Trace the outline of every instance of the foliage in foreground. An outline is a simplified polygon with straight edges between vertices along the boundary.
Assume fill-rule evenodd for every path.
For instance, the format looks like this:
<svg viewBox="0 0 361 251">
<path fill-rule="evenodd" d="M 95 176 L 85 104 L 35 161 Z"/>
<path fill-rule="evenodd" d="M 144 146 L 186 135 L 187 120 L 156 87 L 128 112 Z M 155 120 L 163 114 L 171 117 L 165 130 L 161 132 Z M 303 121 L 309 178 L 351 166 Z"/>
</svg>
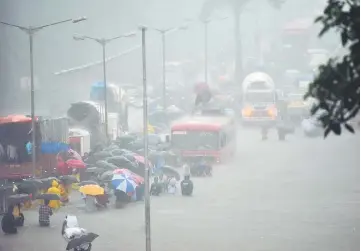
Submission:
<svg viewBox="0 0 361 251">
<path fill-rule="evenodd" d="M 319 72 L 314 81 L 310 84 L 309 89 L 304 98 L 312 97 L 318 100 L 317 105 L 311 110 L 312 114 L 316 113 L 319 109 L 328 111 L 320 118 L 325 130 L 325 138 L 332 130 L 335 134 L 340 135 L 342 125 L 351 132 L 355 130 L 347 123 L 353 118 L 359 114 L 360 104 L 360 5 L 359 0 L 328 0 L 328 3 L 324 10 L 323 14 L 314 21 L 322 23 L 323 27 L 318 36 L 321 36 L 334 28 L 339 34 L 342 46 L 347 52 L 342 58 L 335 57 L 330 59 L 327 64 L 320 66 Z"/>
</svg>

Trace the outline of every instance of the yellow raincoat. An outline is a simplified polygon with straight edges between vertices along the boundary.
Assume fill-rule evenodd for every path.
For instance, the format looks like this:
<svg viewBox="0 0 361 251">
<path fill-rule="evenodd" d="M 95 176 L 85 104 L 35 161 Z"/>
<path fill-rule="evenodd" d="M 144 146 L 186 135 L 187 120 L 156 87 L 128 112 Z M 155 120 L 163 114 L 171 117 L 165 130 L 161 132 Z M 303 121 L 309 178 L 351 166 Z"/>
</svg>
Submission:
<svg viewBox="0 0 361 251">
<path fill-rule="evenodd" d="M 50 187 L 47 191 L 47 193 L 52 194 L 56 194 L 60 197 L 61 196 L 61 192 L 59 188 L 58 189 L 59 184 L 54 179 L 52 182 L 52 187 Z M 60 206 L 60 201 L 56 200 L 51 200 L 49 203 L 49 207 L 53 209 L 58 209 Z"/>
<path fill-rule="evenodd" d="M 155 129 L 152 125 L 148 123 L 147 129 L 148 127 L 148 133 L 154 134 L 155 133 Z"/>
<path fill-rule="evenodd" d="M 18 205 L 16 205 L 15 207 L 14 205 L 13 212 L 13 216 L 16 218 L 20 217 L 20 213 L 21 213 L 20 209 Z"/>
<path fill-rule="evenodd" d="M 74 183 L 70 186 L 72 186 L 72 189 L 77 190 L 79 190 L 79 184 L 78 183 Z M 80 182 L 80 174 L 78 173 L 72 175 Z"/>
<path fill-rule="evenodd" d="M 65 190 L 67 194 L 68 199 L 69 201 L 71 190 L 72 192 L 72 184 L 68 184 L 66 185 L 65 186 Z"/>
<path fill-rule="evenodd" d="M 60 192 L 61 200 L 62 203 L 67 202 L 68 202 L 68 193 L 66 188 L 64 184 L 60 184 L 58 188 L 59 188 Z"/>
</svg>

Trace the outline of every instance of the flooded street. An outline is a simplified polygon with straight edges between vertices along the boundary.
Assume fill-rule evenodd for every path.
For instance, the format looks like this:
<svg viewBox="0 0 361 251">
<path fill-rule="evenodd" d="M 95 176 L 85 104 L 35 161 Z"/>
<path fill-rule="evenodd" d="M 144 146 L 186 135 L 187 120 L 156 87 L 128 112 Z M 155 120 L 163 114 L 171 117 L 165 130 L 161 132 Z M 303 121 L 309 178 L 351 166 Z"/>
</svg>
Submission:
<svg viewBox="0 0 361 251">
<path fill-rule="evenodd" d="M 272 0 L 260 1 L 238 0 L 177 0 L 36 1 L 0 0 L 0 218 L 1 224 L 0 251 L 65 251 L 69 241 L 73 251 L 360 251 L 360 45 L 360 1 L 338 0 Z M 223 162 L 211 167 L 211 162 Z M 329 133 L 326 139 L 318 136 Z"/>
<path fill-rule="evenodd" d="M 195 191 L 193 197 L 165 195 L 151 198 L 151 208 L 152 242 L 153 250 L 162 251 L 171 250 L 175 251 L 224 250 L 232 251 L 247 250 L 313 250 L 317 251 L 359 250 L 359 146 L 358 137 L 347 134 L 341 137 L 330 136 L 327 140 L 317 139 L 307 139 L 300 135 L 292 136 L 285 142 L 276 141 L 276 135 L 271 135 L 269 142 L 261 142 L 259 132 L 248 129 L 240 129 L 238 137 L 238 153 L 232 163 L 217 167 L 212 178 L 194 178 Z M 94 242 L 93 250 L 104 250 L 111 251 L 122 250 L 133 251 L 144 250 L 144 204 L 139 202 L 118 210 L 112 208 L 92 214 L 85 214 L 77 205 L 73 204 L 61 209 L 51 220 L 53 227 L 48 229 L 38 227 L 37 211 L 25 212 L 26 225 L 17 236 L 0 235 L 0 244 L 3 251 L 32 250 L 65 250 L 65 243 L 60 234 L 62 220 L 66 212 L 77 214 L 81 226 L 100 235 Z"/>
</svg>

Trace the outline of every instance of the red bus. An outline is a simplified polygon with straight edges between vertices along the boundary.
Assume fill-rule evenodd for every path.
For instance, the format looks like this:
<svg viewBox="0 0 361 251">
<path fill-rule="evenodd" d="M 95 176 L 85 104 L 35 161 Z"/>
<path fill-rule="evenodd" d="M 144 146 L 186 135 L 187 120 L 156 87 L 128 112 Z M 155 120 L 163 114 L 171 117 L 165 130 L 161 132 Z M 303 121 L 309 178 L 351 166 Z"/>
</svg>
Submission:
<svg viewBox="0 0 361 251">
<path fill-rule="evenodd" d="M 186 117 L 173 123 L 171 127 L 171 146 L 173 151 L 184 160 L 191 160 L 197 158 L 202 157 L 215 162 L 224 162 L 231 158 L 236 153 L 237 134 L 236 136 L 237 129 L 235 120 L 233 118 L 222 116 L 223 117 L 205 116 L 196 116 L 192 117 Z"/>
</svg>

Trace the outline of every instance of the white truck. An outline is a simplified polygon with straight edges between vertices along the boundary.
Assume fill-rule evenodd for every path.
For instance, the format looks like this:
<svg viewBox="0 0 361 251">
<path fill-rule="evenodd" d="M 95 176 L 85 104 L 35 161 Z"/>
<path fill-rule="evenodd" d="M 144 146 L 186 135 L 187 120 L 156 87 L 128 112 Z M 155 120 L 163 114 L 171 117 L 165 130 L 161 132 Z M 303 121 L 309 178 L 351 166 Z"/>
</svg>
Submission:
<svg viewBox="0 0 361 251">
<path fill-rule="evenodd" d="M 275 85 L 271 77 L 267 74 L 263 72 L 255 72 L 250 74 L 246 77 L 242 83 L 242 91 L 241 114 L 241 118 L 242 124 L 262 125 L 267 124 L 274 124 L 276 120 L 278 114 L 276 106 L 277 96 Z"/>
</svg>

